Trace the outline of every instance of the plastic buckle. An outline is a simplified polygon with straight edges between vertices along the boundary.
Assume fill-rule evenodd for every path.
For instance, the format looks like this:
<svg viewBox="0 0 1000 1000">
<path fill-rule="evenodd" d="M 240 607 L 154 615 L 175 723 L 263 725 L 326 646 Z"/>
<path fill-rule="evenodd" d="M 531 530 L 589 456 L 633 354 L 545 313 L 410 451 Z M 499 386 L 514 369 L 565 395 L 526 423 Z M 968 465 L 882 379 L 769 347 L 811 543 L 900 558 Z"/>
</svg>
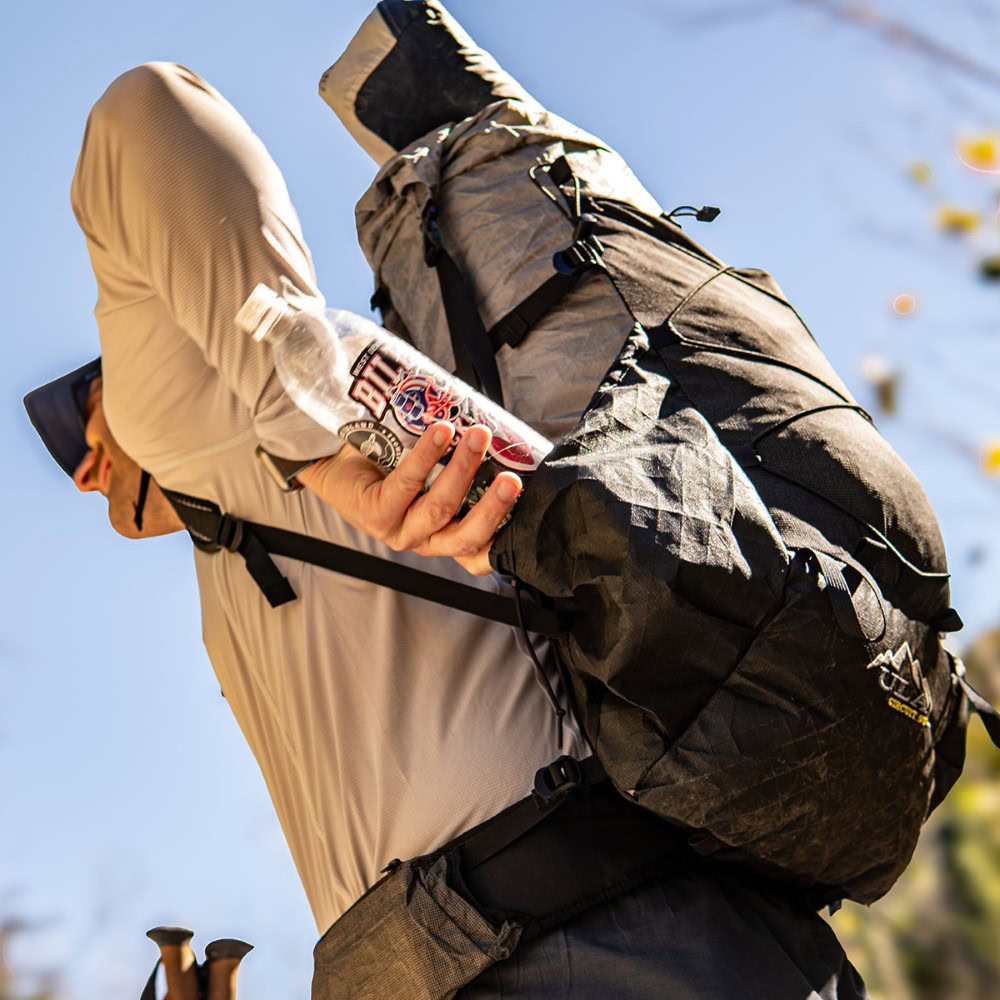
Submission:
<svg viewBox="0 0 1000 1000">
<path fill-rule="evenodd" d="M 228 514 L 222 514 L 216 533 L 216 543 L 221 547 L 232 552 L 236 552 L 243 539 L 245 522 Z"/>
<path fill-rule="evenodd" d="M 558 272 L 568 275 L 572 275 L 584 268 L 603 267 L 602 253 L 605 249 L 597 237 L 591 236 L 586 239 L 578 241 L 553 256 L 553 265 Z"/>
<path fill-rule="evenodd" d="M 437 205 L 432 201 L 428 201 L 423 211 L 422 218 L 422 230 L 424 241 L 424 259 L 427 267 L 436 267 L 442 251 L 442 243 L 437 222 Z"/>
<path fill-rule="evenodd" d="M 534 780 L 533 795 L 543 803 L 547 803 L 557 796 L 561 796 L 581 786 L 583 782 L 583 774 L 578 760 L 567 755 L 563 755 L 553 762 L 537 771 Z"/>
</svg>

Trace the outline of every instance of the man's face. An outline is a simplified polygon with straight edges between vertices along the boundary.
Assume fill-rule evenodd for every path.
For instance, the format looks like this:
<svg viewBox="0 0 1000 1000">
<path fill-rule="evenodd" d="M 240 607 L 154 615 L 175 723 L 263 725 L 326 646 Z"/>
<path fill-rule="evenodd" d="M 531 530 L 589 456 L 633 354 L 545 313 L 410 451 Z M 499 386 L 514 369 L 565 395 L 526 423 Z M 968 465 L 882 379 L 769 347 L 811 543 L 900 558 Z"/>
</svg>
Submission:
<svg viewBox="0 0 1000 1000">
<path fill-rule="evenodd" d="M 122 451 L 112 434 L 105 418 L 102 401 L 102 378 L 96 377 L 91 384 L 84 410 L 86 443 L 89 449 L 73 474 L 74 482 L 82 492 L 98 491 L 107 498 L 110 523 L 118 533 L 130 538 L 149 537 L 184 529 L 173 508 L 155 482 L 150 483 L 142 518 L 143 527 L 140 532 L 135 525 L 135 504 L 138 497 L 142 472 L 138 464 Z"/>
</svg>

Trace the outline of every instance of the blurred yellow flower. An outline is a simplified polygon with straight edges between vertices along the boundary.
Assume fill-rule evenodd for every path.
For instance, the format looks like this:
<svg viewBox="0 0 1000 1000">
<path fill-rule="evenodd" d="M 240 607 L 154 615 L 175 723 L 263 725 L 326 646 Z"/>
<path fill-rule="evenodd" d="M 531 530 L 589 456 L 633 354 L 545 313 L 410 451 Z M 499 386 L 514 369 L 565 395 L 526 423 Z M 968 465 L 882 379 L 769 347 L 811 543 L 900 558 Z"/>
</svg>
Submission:
<svg viewBox="0 0 1000 1000">
<path fill-rule="evenodd" d="M 937 210 L 937 225 L 946 232 L 961 234 L 971 232 L 978 228 L 983 220 L 979 212 L 943 203 Z"/>
<path fill-rule="evenodd" d="M 908 173 L 911 179 L 919 184 L 926 184 L 931 180 L 932 172 L 929 165 L 921 161 L 916 161 L 909 166 Z"/>
<path fill-rule="evenodd" d="M 1000 136 L 996 131 L 961 137 L 957 144 L 958 154 L 963 163 L 976 170 L 997 170 L 1000 166 Z"/>
<path fill-rule="evenodd" d="M 899 315 L 909 315 L 914 312 L 917 302 L 915 296 L 910 293 L 900 293 L 893 298 L 892 305 L 893 311 Z"/>
<path fill-rule="evenodd" d="M 1000 474 L 1000 440 L 995 440 L 988 443 L 983 451 L 982 462 L 984 471 L 987 475 L 994 476 Z"/>
</svg>

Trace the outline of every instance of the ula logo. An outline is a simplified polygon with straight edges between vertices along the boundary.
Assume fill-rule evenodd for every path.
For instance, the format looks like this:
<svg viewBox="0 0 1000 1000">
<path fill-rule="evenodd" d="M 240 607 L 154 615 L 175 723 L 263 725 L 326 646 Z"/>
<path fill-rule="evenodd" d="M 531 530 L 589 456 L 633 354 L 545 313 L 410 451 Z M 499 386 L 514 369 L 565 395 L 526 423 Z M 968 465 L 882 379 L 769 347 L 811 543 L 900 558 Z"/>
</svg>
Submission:
<svg viewBox="0 0 1000 1000">
<path fill-rule="evenodd" d="M 922 726 L 929 727 L 929 715 L 933 707 L 931 697 L 918 660 L 914 656 L 907 640 L 895 652 L 887 651 L 880 654 L 868 664 L 867 670 L 879 669 L 879 686 L 890 695 L 886 701 L 890 707 Z"/>
</svg>

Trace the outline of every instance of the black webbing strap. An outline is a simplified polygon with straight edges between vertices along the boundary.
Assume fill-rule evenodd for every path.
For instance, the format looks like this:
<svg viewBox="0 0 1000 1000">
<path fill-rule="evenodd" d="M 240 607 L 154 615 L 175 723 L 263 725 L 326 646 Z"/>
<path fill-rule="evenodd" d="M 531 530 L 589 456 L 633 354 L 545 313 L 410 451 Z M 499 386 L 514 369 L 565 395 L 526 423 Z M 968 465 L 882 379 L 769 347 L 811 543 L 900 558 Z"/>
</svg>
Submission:
<svg viewBox="0 0 1000 1000">
<path fill-rule="evenodd" d="M 461 841 L 463 864 L 466 869 L 477 868 L 534 827 L 562 804 L 569 793 L 576 789 L 588 787 L 606 779 L 607 775 L 595 754 L 580 761 L 568 756 L 562 757 L 537 772 L 532 795 L 511 805 Z"/>
<path fill-rule="evenodd" d="M 565 757 L 540 770 L 539 776 L 554 771 L 559 775 L 559 790 L 551 799 L 539 799 L 537 788 L 550 778 L 537 778 L 535 792 L 449 845 L 458 863 L 454 884 L 490 919 L 517 919 L 523 926 L 521 941 L 526 941 L 588 909 L 654 878 L 699 862 L 687 843 L 687 833 L 618 794 L 594 756 L 581 761 Z"/>
<path fill-rule="evenodd" d="M 225 549 L 242 554 L 251 575 L 274 608 L 295 598 L 294 592 L 271 558 L 272 554 L 295 559 L 514 627 L 519 627 L 518 610 L 514 597 L 493 593 L 330 542 L 284 529 L 241 520 L 224 513 L 212 502 L 171 491 L 164 490 L 197 546 L 208 553 Z M 565 629 L 560 613 L 530 601 L 521 595 L 521 610 L 527 631 L 554 636 Z"/>
<path fill-rule="evenodd" d="M 965 667 L 961 660 L 953 657 L 952 661 L 955 678 L 968 700 L 971 708 L 978 714 L 994 746 L 1000 749 L 1000 715 L 994 706 L 969 684 L 965 677 Z"/>
<path fill-rule="evenodd" d="M 590 269 L 592 265 L 566 273 L 557 271 L 493 326 L 487 334 L 493 351 L 497 351 L 504 344 L 516 348 L 542 318 L 579 284 L 585 273 Z"/>
<path fill-rule="evenodd" d="M 579 284 L 582 278 L 591 270 L 603 269 L 604 246 L 594 234 L 598 221 L 591 214 L 585 214 L 575 221 L 574 242 L 568 247 L 554 254 L 552 261 L 555 273 L 551 276 L 491 328 L 488 335 L 493 350 L 497 351 L 503 343 L 516 348 L 542 318 Z"/>
<path fill-rule="evenodd" d="M 161 964 L 161 960 L 157 960 L 150 976 L 146 983 L 139 1000 L 157 1000 L 156 995 L 156 982 L 157 974 Z"/>
<path fill-rule="evenodd" d="M 236 550 L 244 558 L 248 571 L 263 593 L 273 609 L 296 599 L 296 595 L 290 584 L 270 557 L 267 547 L 262 543 L 257 530 L 258 526 L 244 522 L 235 522 L 244 528 Z"/>
<path fill-rule="evenodd" d="M 473 294 L 461 272 L 443 246 L 437 221 L 437 206 L 430 200 L 425 207 L 423 215 L 424 256 L 427 266 L 436 268 L 458 376 L 471 385 L 479 389 L 496 402 L 503 406 L 502 387 L 493 349 L 479 313 Z"/>
<path fill-rule="evenodd" d="M 404 593 L 514 627 L 518 627 L 518 614 L 514 598 L 500 595 L 332 543 L 278 528 L 254 524 L 247 524 L 271 553 L 294 558 Z M 521 603 L 527 631 L 554 636 L 563 630 L 559 613 L 526 601 L 522 594 Z"/>
<path fill-rule="evenodd" d="M 147 470 L 141 470 L 140 484 L 136 501 L 134 503 L 134 514 L 133 521 L 137 530 L 141 532 L 143 527 L 143 512 L 147 499 L 149 486 L 151 479 L 151 475 Z"/>
<path fill-rule="evenodd" d="M 272 607 L 278 607 L 295 599 L 296 595 L 290 584 L 270 557 L 256 530 L 258 526 L 225 513 L 213 502 L 164 489 L 164 493 L 185 525 L 196 546 L 207 552 L 215 552 L 223 549 L 240 554 L 244 560 L 248 571 Z"/>
<path fill-rule="evenodd" d="M 580 275 L 555 273 L 492 327 L 488 332 L 489 341 L 494 351 L 498 351 L 503 344 L 516 348 L 543 316 L 548 312 L 578 284 Z"/>
<path fill-rule="evenodd" d="M 863 606 L 859 609 L 859 604 L 849 586 L 840 563 L 829 555 L 816 549 L 802 549 L 813 556 L 826 582 L 826 587 L 837 622 L 846 635 L 869 642 L 877 642 L 884 636 L 887 626 L 887 621 L 880 591 L 872 576 L 857 566 L 851 565 L 862 577 L 871 590 L 881 616 L 878 622 L 873 622 Z"/>
<path fill-rule="evenodd" d="M 517 347 L 538 321 L 578 285 L 585 272 L 603 267 L 603 246 L 593 233 L 598 220 L 586 213 L 576 220 L 572 245 L 553 255 L 554 274 L 486 332 L 471 289 L 443 244 L 437 219 L 437 206 L 430 200 L 425 207 L 422 220 L 425 263 L 437 271 L 455 362 L 457 375 L 503 405 L 502 387 L 495 355 L 501 344 Z"/>
<path fill-rule="evenodd" d="M 468 285 L 449 254 L 442 249 L 436 266 L 455 359 L 457 374 L 471 384 L 478 387 L 490 398 L 503 407 L 504 403 L 501 383 L 494 350 Z M 463 366 L 470 370 L 463 374 Z"/>
</svg>

